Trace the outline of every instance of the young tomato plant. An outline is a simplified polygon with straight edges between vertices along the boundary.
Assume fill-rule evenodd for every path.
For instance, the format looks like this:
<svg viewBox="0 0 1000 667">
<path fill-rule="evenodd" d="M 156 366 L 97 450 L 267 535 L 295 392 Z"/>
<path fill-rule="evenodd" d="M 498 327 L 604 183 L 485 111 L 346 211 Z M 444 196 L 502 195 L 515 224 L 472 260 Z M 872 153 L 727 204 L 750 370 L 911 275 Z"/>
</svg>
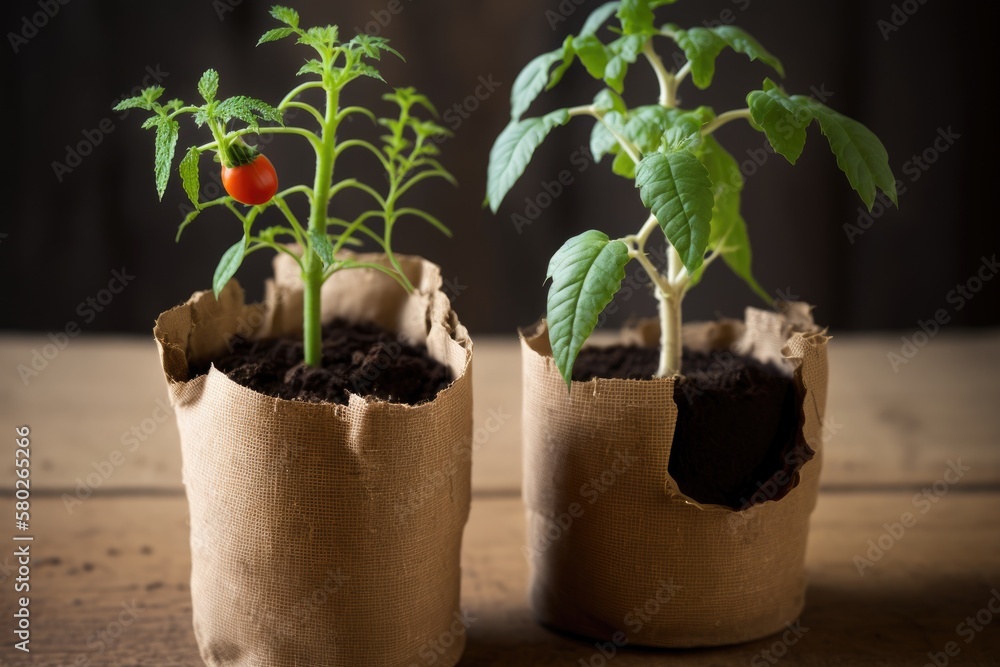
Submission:
<svg viewBox="0 0 1000 667">
<path fill-rule="evenodd" d="M 751 251 L 739 204 L 744 181 L 738 163 L 712 135 L 730 121 L 743 120 L 765 134 L 773 149 L 794 164 L 804 148 L 807 125 L 816 120 L 850 183 L 870 209 L 879 189 L 896 202 L 896 186 L 883 145 L 866 127 L 808 97 L 789 95 L 770 79 L 746 97 L 747 107 L 716 114 L 710 107 L 680 108 L 677 90 L 689 77 L 697 88 L 706 89 L 712 82 L 717 57 L 728 48 L 764 63 L 783 76 L 783 64 L 748 33 L 733 26 L 682 28 L 672 24 L 657 26 L 653 10 L 677 0 L 625 0 L 603 4 L 593 11 L 578 36 L 568 36 L 560 48 L 529 61 L 512 86 L 510 123 L 498 137 L 490 155 L 486 199 L 494 213 L 525 170 L 533 154 L 551 130 L 581 116 L 596 120 L 589 144 L 595 161 L 611 155 L 613 172 L 633 182 L 649 215 L 636 233 L 614 240 L 594 229 L 569 239 L 550 260 L 547 277 L 552 281 L 548 292 L 547 317 L 554 360 L 569 385 L 575 358 L 624 280 L 626 264 L 635 259 L 650 277 L 660 309 L 661 349 L 658 378 L 678 374 L 681 369 L 681 305 L 687 291 L 698 283 L 705 269 L 719 257 L 765 301 L 772 301 L 751 274 Z M 523 117 L 541 91 L 554 87 L 577 59 L 592 77 L 607 85 L 589 104 L 560 109 L 539 117 Z M 660 88 L 656 103 L 630 107 L 621 96 L 627 72 L 641 58 L 653 69 Z M 674 71 L 668 70 L 655 48 L 659 40 L 671 40 L 683 51 L 686 61 Z M 646 244 L 659 229 L 669 242 L 666 266 L 656 266 L 647 255 Z M 613 39 L 606 44 L 597 34 L 610 20 Z"/>
<path fill-rule="evenodd" d="M 421 117 L 421 110 L 434 118 L 438 114 L 429 100 L 411 88 L 397 88 L 382 97 L 396 107 L 395 116 L 379 118 L 366 107 L 344 105 L 340 96 L 347 85 L 363 76 L 385 81 L 372 63 L 387 53 L 403 58 L 385 39 L 361 34 L 341 43 L 337 26 L 301 28 L 297 11 L 276 5 L 270 13 L 281 25 L 263 34 L 257 45 L 292 37 L 316 53 L 297 73 L 306 79 L 275 105 L 242 95 L 219 100 L 219 74 L 207 69 L 197 87 L 203 103 L 189 106 L 180 100 L 160 101 L 165 89 L 154 86 L 116 105 L 115 110 L 138 108 L 153 113 L 142 127 L 155 129 L 155 183 L 161 199 L 168 183 L 180 129 L 179 117 L 190 114 L 198 127 L 207 127 L 214 141 L 190 147 L 178 165 L 183 187 L 195 208 L 180 225 L 177 237 L 206 208 L 225 206 L 242 225 L 243 237 L 225 252 L 212 279 L 216 297 L 237 271 L 247 255 L 266 248 L 292 256 L 301 269 L 304 291 L 304 362 L 315 367 L 321 364 L 321 330 L 320 291 L 324 282 L 337 271 L 364 267 L 388 273 L 409 291 L 413 289 L 391 247 L 394 227 L 402 218 L 419 218 L 450 236 L 448 228 L 434 215 L 402 204 L 403 197 L 421 181 L 439 177 L 455 184 L 455 179 L 439 162 L 436 140 L 451 134 L 433 120 Z M 279 192 L 277 172 L 269 159 L 243 140 L 248 136 L 269 134 L 294 135 L 305 141 L 315 154 L 316 168 L 314 184 L 293 186 Z M 384 169 L 387 185 L 380 190 L 355 178 L 333 179 L 338 158 L 349 149 L 359 149 L 372 155 Z M 200 200 L 200 160 L 203 153 L 212 153 L 221 164 L 223 185 L 228 195 L 209 201 Z M 354 114 L 367 117 L 387 130 L 378 144 L 359 138 L 341 140 L 338 134 L 345 119 Z M 371 202 L 371 208 L 350 220 L 330 215 L 330 204 L 337 194 L 350 190 L 362 191 Z M 347 245 L 360 245 L 364 239 L 373 241 L 388 255 L 390 266 L 356 261 L 339 253 Z M 309 220 L 303 225 L 286 200 L 295 195 L 306 198 L 309 205 Z M 269 208 L 278 209 L 285 224 L 256 229 L 257 218 Z M 286 110 L 303 111 L 309 126 L 296 126 L 284 124 Z M 303 98 L 311 94 L 319 98 L 319 106 Z M 372 221 L 382 223 L 379 231 L 370 227 Z M 244 127 L 228 128 L 236 120 Z"/>
</svg>

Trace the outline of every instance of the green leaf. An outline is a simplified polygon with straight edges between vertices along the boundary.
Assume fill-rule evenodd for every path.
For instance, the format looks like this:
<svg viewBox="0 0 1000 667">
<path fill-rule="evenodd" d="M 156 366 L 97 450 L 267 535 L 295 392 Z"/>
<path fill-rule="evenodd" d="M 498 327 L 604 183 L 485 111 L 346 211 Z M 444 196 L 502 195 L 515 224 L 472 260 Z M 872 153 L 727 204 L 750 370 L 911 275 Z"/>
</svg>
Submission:
<svg viewBox="0 0 1000 667">
<path fill-rule="evenodd" d="M 739 277 L 767 304 L 772 304 L 773 298 L 757 281 L 752 274 L 751 266 L 752 254 L 745 221 L 739 212 L 739 194 L 732 194 L 729 199 L 736 201 L 733 205 L 734 210 L 730 211 L 726 215 L 730 216 L 728 233 L 724 238 L 721 254 L 722 258 L 734 273 Z"/>
<path fill-rule="evenodd" d="M 643 203 L 656 217 L 668 240 L 676 249 L 689 273 L 693 273 L 702 265 L 710 237 L 712 213 L 714 202 L 712 183 L 706 168 L 694 154 L 686 149 L 668 153 L 653 153 L 643 158 L 637 168 L 635 181 Z"/>
<path fill-rule="evenodd" d="M 308 229 L 308 240 L 313 249 L 327 267 L 333 264 L 335 260 L 332 244 L 327 234 L 323 231 L 312 229 Z"/>
<path fill-rule="evenodd" d="M 683 30 L 671 25 L 666 27 L 671 31 L 676 42 L 681 48 L 690 62 L 693 81 L 698 88 L 705 89 L 710 85 L 715 73 L 715 64 L 718 57 L 727 47 L 745 55 L 753 61 L 758 59 L 775 69 L 780 75 L 784 76 L 783 66 L 779 59 L 772 55 L 753 37 L 745 31 L 734 26 L 720 26 L 712 28 L 697 27 L 687 30 Z"/>
<path fill-rule="evenodd" d="M 771 145 L 793 164 L 801 154 L 806 138 L 805 128 L 814 118 L 819 124 L 822 132 L 827 138 L 839 166 L 868 208 L 872 209 L 878 189 L 882 191 L 898 206 L 895 178 L 888 163 L 888 155 L 881 141 L 864 125 L 829 108 L 812 98 L 799 95 L 789 97 L 772 81 L 766 79 L 763 91 L 754 91 L 747 97 L 753 121 L 764 130 Z"/>
<path fill-rule="evenodd" d="M 140 108 L 146 110 L 153 110 L 154 104 L 164 93 L 165 89 L 159 86 L 153 86 L 140 91 L 140 95 L 122 100 L 112 108 L 116 111 L 121 111 L 133 108 Z"/>
<path fill-rule="evenodd" d="M 598 110 L 605 111 L 614 111 L 620 114 L 626 114 L 628 110 L 625 102 L 619 94 L 609 89 L 603 89 L 594 97 L 593 104 Z"/>
<path fill-rule="evenodd" d="M 641 52 L 646 38 L 639 35 L 625 35 L 613 41 L 607 46 L 609 59 L 605 69 L 604 78 L 605 83 L 616 92 L 620 94 L 624 89 L 624 80 L 628 70 L 628 66 L 636 61 Z"/>
<path fill-rule="evenodd" d="M 260 120 L 264 120 L 283 125 L 282 113 L 274 107 L 258 99 L 245 96 L 233 96 L 219 103 L 215 111 L 216 116 L 224 122 L 236 118 L 242 121 L 252 128 L 256 128 Z"/>
<path fill-rule="evenodd" d="M 552 280 L 547 299 L 547 317 L 551 345 L 555 362 L 568 386 L 571 386 L 573 366 L 581 348 L 596 326 L 599 316 L 619 290 L 625 275 L 625 266 L 630 259 L 628 247 L 620 240 L 611 240 L 602 232 L 592 230 L 569 239 L 556 253 L 549 263 L 547 278 Z"/>
<path fill-rule="evenodd" d="M 572 49 L 593 78 L 603 79 L 609 57 L 606 47 L 595 35 L 583 35 L 575 38 L 572 42 Z"/>
<path fill-rule="evenodd" d="M 296 75 L 300 76 L 304 74 L 313 74 L 323 76 L 324 71 L 322 62 L 316 59 L 309 60 L 297 71 Z"/>
<path fill-rule="evenodd" d="M 747 32 L 735 26 L 723 25 L 711 29 L 718 38 L 722 39 L 729 48 L 748 57 L 752 61 L 759 60 L 772 68 L 784 79 L 785 74 L 784 67 L 781 61 L 761 45 L 759 41 Z"/>
<path fill-rule="evenodd" d="M 625 35 L 637 35 L 646 36 L 654 33 L 654 15 L 649 0 L 621 0 L 617 13 L 622 26 L 622 30 Z"/>
<path fill-rule="evenodd" d="M 806 128 L 814 118 L 811 105 L 801 105 L 792 100 L 771 79 L 765 79 L 763 90 L 753 91 L 746 97 L 753 121 L 764 131 L 769 142 L 776 152 L 784 156 L 791 164 L 795 164 L 803 151 L 806 140 Z"/>
<path fill-rule="evenodd" d="M 359 64 L 355 66 L 356 71 L 365 76 L 376 79 L 385 83 L 385 80 L 377 69 L 370 65 L 366 64 Z"/>
<path fill-rule="evenodd" d="M 562 79 L 575 60 L 576 53 L 573 49 L 572 44 L 574 38 L 570 34 L 564 41 L 562 49 L 562 60 L 556 68 L 551 73 L 547 84 L 544 90 L 549 90 L 555 87 Z"/>
<path fill-rule="evenodd" d="M 492 210 L 495 214 L 506 195 L 524 172 L 534 152 L 552 129 L 568 122 L 570 117 L 567 109 L 561 109 L 540 117 L 512 121 L 498 137 L 490 153 L 487 178 L 487 200 Z"/>
<path fill-rule="evenodd" d="M 315 26 L 308 29 L 304 32 L 299 31 L 299 37 L 297 43 L 311 46 L 321 52 L 336 48 L 339 35 L 338 26 L 330 25 L 324 26 Z"/>
<path fill-rule="evenodd" d="M 511 89 L 511 118 L 518 121 L 542 91 L 545 90 L 550 80 L 550 70 L 555 63 L 567 60 L 572 61 L 571 38 L 567 38 L 567 41 L 562 48 L 538 56 L 529 62 L 516 77 Z"/>
<path fill-rule="evenodd" d="M 360 33 L 346 43 L 346 47 L 362 54 L 364 57 L 380 61 L 382 52 L 389 52 L 405 62 L 405 58 L 395 49 L 389 46 L 389 40 L 383 37 L 375 36 L 364 33 Z"/>
<path fill-rule="evenodd" d="M 590 149 L 595 162 L 600 162 L 607 153 L 615 152 L 618 147 L 618 142 L 608 125 L 621 135 L 626 120 L 624 114 L 618 111 L 611 111 L 604 114 L 603 121 L 596 121 L 591 134 Z"/>
<path fill-rule="evenodd" d="M 183 187 L 187 195 L 196 208 L 200 208 L 199 160 L 201 154 L 197 147 L 190 147 L 180 163 L 179 170 L 182 181 Z"/>
<path fill-rule="evenodd" d="M 699 155 L 713 182 L 714 205 L 712 213 L 711 232 L 708 249 L 718 251 L 732 271 L 745 281 L 747 285 L 767 303 L 771 303 L 771 298 L 752 275 L 750 245 L 745 222 L 740 212 L 741 196 L 744 181 L 738 161 L 716 141 L 714 137 L 709 136 L 704 138 Z M 704 266 L 690 276 L 689 286 L 693 287 L 700 279 Z"/>
<path fill-rule="evenodd" d="M 239 269 L 245 257 L 247 245 L 246 237 L 239 241 L 228 249 L 223 255 L 215 271 L 213 282 L 213 290 L 216 298 L 218 298 L 222 290 Z"/>
<path fill-rule="evenodd" d="M 198 84 L 198 91 L 206 103 L 210 103 L 215 100 L 219 86 L 219 75 L 217 71 L 213 69 L 208 69 L 203 74 Z"/>
<path fill-rule="evenodd" d="M 629 180 L 634 180 L 636 176 L 636 164 L 633 158 L 625 151 L 620 151 L 616 154 L 612 164 L 612 172 L 617 175 Z"/>
<path fill-rule="evenodd" d="M 876 196 L 876 188 L 884 192 L 898 208 L 898 200 L 895 178 L 889 165 L 887 152 L 880 140 L 864 125 L 825 106 L 810 98 L 795 95 L 791 100 L 803 105 L 811 105 L 813 114 L 837 159 L 837 164 L 847 177 L 852 187 L 857 191 L 870 211 L 873 207 Z"/>
<path fill-rule="evenodd" d="M 293 28 L 297 28 L 299 24 L 299 13 L 295 10 L 284 6 L 276 5 L 271 8 L 270 13 L 273 18 Z"/>
<path fill-rule="evenodd" d="M 262 35 L 258 41 L 257 46 L 265 43 L 277 41 L 286 38 L 296 32 L 292 27 L 282 27 L 280 28 L 276 28 L 269 30 Z"/>
<path fill-rule="evenodd" d="M 179 133 L 179 124 L 175 121 L 164 117 L 162 121 L 156 125 L 154 174 L 158 196 L 162 200 L 169 178 Z"/>
<path fill-rule="evenodd" d="M 608 2 L 596 8 L 588 17 L 584 25 L 579 34 L 581 37 L 595 34 L 607 21 L 611 17 L 619 10 L 620 3 L 616 1 L 614 2 Z"/>
</svg>

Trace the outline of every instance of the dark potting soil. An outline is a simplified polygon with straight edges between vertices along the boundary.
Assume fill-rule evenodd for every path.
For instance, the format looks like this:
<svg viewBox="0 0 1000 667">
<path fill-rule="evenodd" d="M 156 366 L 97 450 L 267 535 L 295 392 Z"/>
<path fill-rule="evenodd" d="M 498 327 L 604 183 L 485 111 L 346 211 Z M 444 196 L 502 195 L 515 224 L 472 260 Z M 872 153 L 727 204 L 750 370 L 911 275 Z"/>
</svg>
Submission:
<svg viewBox="0 0 1000 667">
<path fill-rule="evenodd" d="M 440 390 L 448 386 L 453 379 L 450 369 L 429 356 L 425 346 L 401 343 L 395 335 L 373 324 L 350 324 L 342 320 L 334 320 L 323 328 L 322 367 L 314 368 L 303 364 L 303 343 L 300 337 L 262 340 L 252 340 L 236 337 L 231 341 L 230 351 L 214 362 L 215 366 L 235 382 L 269 396 L 292 400 L 346 404 L 349 392 L 394 402 L 414 405 L 433 399 Z M 192 376 L 208 373 L 210 365 L 206 363 L 199 367 L 191 367 Z"/>
<path fill-rule="evenodd" d="M 702 353 L 684 349 L 682 363 L 682 379 L 675 384 L 674 400 L 679 410 L 668 471 L 685 495 L 703 504 L 716 504 L 738 509 L 784 497 L 798 482 L 798 470 L 815 454 L 802 437 L 801 397 L 793 378 L 776 366 L 724 350 Z M 588 347 L 581 352 L 574 368 L 573 379 L 585 381 L 595 378 L 651 379 L 657 368 L 660 352 L 654 348 L 618 345 L 606 348 Z"/>
</svg>

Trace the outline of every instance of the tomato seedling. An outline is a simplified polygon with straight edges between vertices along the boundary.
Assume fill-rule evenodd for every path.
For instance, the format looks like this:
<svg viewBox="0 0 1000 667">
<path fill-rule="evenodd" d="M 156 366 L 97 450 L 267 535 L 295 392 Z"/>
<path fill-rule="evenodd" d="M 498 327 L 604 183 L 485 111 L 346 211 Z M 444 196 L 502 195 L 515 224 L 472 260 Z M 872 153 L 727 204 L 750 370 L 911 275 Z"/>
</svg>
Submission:
<svg viewBox="0 0 1000 667">
<path fill-rule="evenodd" d="M 494 213 L 525 170 L 533 154 L 552 130 L 579 116 L 596 120 L 589 145 L 596 162 L 610 155 L 612 172 L 633 182 L 649 215 L 637 233 L 616 239 L 594 229 L 569 239 L 550 260 L 547 317 L 554 360 L 569 385 L 576 356 L 595 328 L 600 315 L 621 287 L 627 264 L 635 259 L 650 277 L 658 300 L 661 324 L 661 346 L 658 378 L 681 372 L 681 304 L 688 290 L 697 285 L 705 269 L 719 257 L 765 301 L 772 300 L 752 276 L 750 244 L 739 204 L 744 181 L 739 164 L 712 135 L 729 121 L 744 120 L 765 134 L 773 149 L 794 165 L 804 148 L 807 125 L 816 120 L 848 181 L 871 210 L 879 189 L 897 204 L 896 185 L 883 144 L 867 128 L 811 98 L 788 94 L 770 78 L 747 96 L 747 107 L 718 114 L 706 105 L 686 110 L 678 105 L 678 89 L 689 77 L 700 90 L 711 86 L 718 56 L 728 48 L 766 64 L 783 77 L 783 64 L 748 33 L 734 26 L 681 28 L 673 24 L 657 25 L 654 10 L 677 0 L 626 0 L 602 4 L 589 16 L 579 35 L 569 35 L 560 48 L 531 60 L 515 80 L 511 94 L 511 119 L 491 150 L 487 179 L 487 201 Z M 556 86 L 576 60 L 605 86 L 590 103 L 525 119 L 524 114 L 542 91 Z M 660 92 L 655 104 L 629 106 L 622 96 L 626 74 L 641 57 L 654 71 Z M 657 40 L 670 40 L 682 50 L 685 60 L 676 70 L 668 70 L 655 47 Z M 666 266 L 655 266 L 645 247 L 657 229 L 668 241 Z M 597 34 L 606 25 L 613 38 L 606 44 Z"/>
<path fill-rule="evenodd" d="M 301 28 L 297 11 L 276 5 L 269 12 L 281 25 L 262 35 L 258 45 L 293 37 L 316 53 L 297 72 L 306 79 L 275 105 L 242 95 L 219 100 L 220 75 L 213 69 L 206 70 L 197 87 L 204 104 L 190 106 L 177 99 L 160 102 L 165 90 L 157 85 L 117 104 L 116 110 L 139 108 L 152 113 L 142 127 L 155 130 L 155 184 L 161 200 L 168 183 L 179 135 L 179 117 L 190 115 L 198 127 L 207 127 L 215 140 L 190 147 L 178 165 L 183 187 L 195 208 L 180 225 L 177 236 L 205 209 L 224 206 L 241 222 L 243 237 L 225 252 L 214 274 L 213 287 L 216 297 L 241 266 L 246 256 L 266 248 L 292 256 L 302 270 L 305 363 L 316 367 L 322 363 L 320 293 L 323 283 L 337 271 L 365 267 L 389 274 L 408 290 L 413 289 L 392 249 L 393 228 L 402 218 L 422 219 L 450 237 L 450 231 L 436 216 L 402 204 L 402 199 L 416 185 L 433 177 L 457 182 L 438 160 L 437 140 L 452 134 L 433 120 L 438 113 L 427 97 L 410 88 L 396 88 L 382 97 L 396 108 L 395 116 L 379 117 L 367 107 L 343 104 L 340 96 L 347 85 L 363 76 L 385 81 L 373 64 L 386 54 L 402 57 L 384 38 L 359 34 L 345 42 L 339 41 L 339 30 L 335 25 Z M 317 162 L 313 185 L 296 185 L 278 192 L 278 175 L 269 159 L 243 140 L 249 136 L 296 135 L 312 148 Z M 382 191 L 356 178 L 333 180 L 338 157 L 352 148 L 372 155 L 384 169 L 386 186 Z M 200 192 L 200 161 L 203 153 L 214 154 L 221 165 L 225 196 L 202 202 Z M 373 206 L 350 220 L 330 215 L 330 203 L 337 195 L 352 190 L 363 192 Z M 376 144 L 361 138 L 341 139 L 338 135 L 346 118 L 363 115 L 387 131 Z M 340 253 L 346 246 L 360 245 L 364 238 L 377 244 L 389 258 L 390 265 L 357 261 Z M 309 219 L 304 225 L 285 200 L 299 194 L 309 203 Z M 258 216 L 271 208 L 279 210 L 285 224 L 256 229 Z M 292 108 L 304 113 L 310 127 L 285 124 L 285 113 Z M 303 98 L 311 93 L 322 99 L 319 106 Z M 372 221 L 382 223 L 380 231 L 370 227 Z M 227 129 L 231 122 L 239 122 L 244 127 Z"/>
</svg>

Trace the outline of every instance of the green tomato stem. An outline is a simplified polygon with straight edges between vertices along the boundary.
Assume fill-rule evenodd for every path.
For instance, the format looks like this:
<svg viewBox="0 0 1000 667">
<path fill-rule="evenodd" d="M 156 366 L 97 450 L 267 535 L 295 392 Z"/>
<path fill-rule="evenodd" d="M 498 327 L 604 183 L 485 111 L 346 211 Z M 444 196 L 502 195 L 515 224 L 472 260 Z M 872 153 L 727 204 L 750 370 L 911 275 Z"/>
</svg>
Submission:
<svg viewBox="0 0 1000 667">
<path fill-rule="evenodd" d="M 323 82 L 326 93 L 326 112 L 322 126 L 321 143 L 317 150 L 317 167 L 310 210 L 309 233 L 326 235 L 326 224 L 336 153 L 336 135 L 338 123 L 339 91 L 332 82 Z M 314 367 L 322 366 L 322 354 L 321 290 L 324 280 L 323 262 L 309 243 L 304 251 L 302 277 L 304 286 L 303 323 L 304 360 L 307 365 Z"/>
</svg>

